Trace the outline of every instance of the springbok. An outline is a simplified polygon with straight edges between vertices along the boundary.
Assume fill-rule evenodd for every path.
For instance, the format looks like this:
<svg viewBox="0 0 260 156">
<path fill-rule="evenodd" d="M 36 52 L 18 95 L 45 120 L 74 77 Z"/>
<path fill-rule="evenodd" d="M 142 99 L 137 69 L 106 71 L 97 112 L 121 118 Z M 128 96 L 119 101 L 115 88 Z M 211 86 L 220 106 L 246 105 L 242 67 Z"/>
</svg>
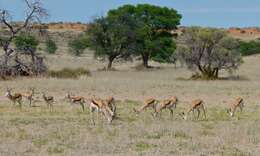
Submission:
<svg viewBox="0 0 260 156">
<path fill-rule="evenodd" d="M 180 115 L 182 116 L 184 120 L 187 120 L 189 113 L 192 112 L 194 113 L 195 109 L 198 113 L 197 119 L 199 119 L 201 109 L 203 112 L 205 120 L 206 118 L 206 113 L 204 105 L 204 101 L 200 99 L 195 99 L 197 100 L 193 100 L 191 103 L 191 106 L 186 113 L 182 112 Z"/>
<path fill-rule="evenodd" d="M 46 96 L 46 95 L 43 91 L 42 96 L 43 99 L 47 105 L 47 106 L 51 112 L 52 109 L 53 110 L 54 97 L 52 96 Z"/>
<path fill-rule="evenodd" d="M 114 117 L 114 113 L 110 108 L 108 102 L 110 101 L 106 100 L 102 100 L 98 98 L 92 97 L 90 100 L 90 109 L 92 116 L 92 120 L 94 124 L 95 124 L 93 116 L 93 114 L 95 111 L 100 112 L 104 115 L 108 122 L 109 123 L 111 123 Z"/>
<path fill-rule="evenodd" d="M 16 93 L 12 95 L 11 92 L 12 89 L 7 88 L 7 90 L 5 94 L 5 95 L 9 100 L 13 102 L 13 105 L 17 104 L 16 103 L 16 101 L 19 105 L 21 109 L 22 105 L 22 94 L 20 93 Z"/>
<path fill-rule="evenodd" d="M 235 101 L 227 111 L 230 115 L 232 118 L 234 116 L 237 108 L 240 108 L 241 113 L 243 110 L 244 105 L 244 101 L 243 98 L 239 97 L 238 98 L 237 97 Z"/>
<path fill-rule="evenodd" d="M 147 99 L 144 101 L 144 105 L 138 109 L 133 108 L 134 112 L 139 113 L 143 111 L 148 108 L 152 108 L 155 112 L 156 110 L 156 106 L 158 102 L 157 100 L 153 98 L 148 98 L 150 99 Z"/>
<path fill-rule="evenodd" d="M 80 104 L 82 108 L 82 109 L 84 113 L 85 107 L 84 108 L 85 98 L 81 96 L 71 96 L 70 92 L 69 94 L 68 92 L 66 96 L 68 98 L 71 104 L 71 105 L 76 104 Z"/>
<path fill-rule="evenodd" d="M 116 109 L 115 98 L 111 96 L 109 97 L 105 100 L 105 104 L 107 104 L 110 109 L 113 113 L 113 117 L 117 116 L 116 115 Z"/>
<path fill-rule="evenodd" d="M 29 102 L 29 103 L 30 108 L 33 100 L 34 92 L 34 88 L 30 88 L 28 92 L 21 93 L 23 97 L 27 99 Z"/>
<path fill-rule="evenodd" d="M 170 112 L 171 117 L 173 117 L 173 109 L 175 109 L 177 104 L 178 100 L 176 96 L 173 96 L 168 99 L 164 100 L 162 100 L 156 107 L 155 112 L 155 116 L 159 115 L 157 114 L 159 113 L 164 109 L 168 109 Z"/>
</svg>

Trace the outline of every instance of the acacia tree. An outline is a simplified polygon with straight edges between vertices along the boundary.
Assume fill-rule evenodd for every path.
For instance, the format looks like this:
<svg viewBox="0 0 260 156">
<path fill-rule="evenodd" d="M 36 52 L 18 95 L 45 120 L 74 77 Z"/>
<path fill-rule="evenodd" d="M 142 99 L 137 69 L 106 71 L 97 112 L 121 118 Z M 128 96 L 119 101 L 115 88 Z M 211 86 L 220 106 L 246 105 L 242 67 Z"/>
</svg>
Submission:
<svg viewBox="0 0 260 156">
<path fill-rule="evenodd" d="M 241 63 L 242 63 L 242 59 L 241 55 L 239 51 L 239 45 L 238 41 L 234 39 L 227 36 L 226 32 L 218 29 L 211 28 L 189 27 L 182 36 L 179 37 L 178 41 L 178 45 L 176 51 L 176 55 L 179 60 L 187 65 L 188 68 L 196 72 L 193 78 L 216 79 L 219 77 L 219 71 L 224 69 L 231 71 L 238 68 Z"/>
<path fill-rule="evenodd" d="M 131 28 L 132 34 L 131 39 L 131 43 L 134 43 L 132 47 L 135 55 L 140 56 L 143 61 L 143 66 L 147 68 L 149 67 L 148 63 L 149 59 L 153 59 L 154 61 L 161 62 L 172 62 L 172 59 L 170 59 L 175 49 L 175 43 L 172 36 L 170 32 L 176 28 L 180 24 L 180 20 L 182 16 L 178 14 L 176 10 L 165 7 L 161 7 L 147 4 L 140 4 L 135 6 L 131 5 L 125 5 L 117 9 L 109 11 L 108 16 L 119 17 L 123 19 L 126 17 L 132 17 L 131 24 L 132 22 Z"/>
<path fill-rule="evenodd" d="M 72 40 L 68 43 L 68 45 L 70 49 L 70 51 L 69 51 L 72 55 L 77 56 L 81 56 L 86 48 L 87 48 L 88 44 L 88 41 L 86 37 L 82 35 L 81 35 L 76 38 Z"/>
<path fill-rule="evenodd" d="M 46 9 L 43 8 L 41 3 L 40 0 L 23 0 L 26 5 L 25 13 L 26 11 L 25 20 L 21 23 L 23 24 L 16 24 L 12 21 L 12 17 L 7 10 L 3 9 L 0 9 L 0 24 L 6 26 L 8 31 L 7 35 L 4 36 L 0 41 L 0 46 L 3 48 L 4 52 L 3 56 L 1 57 L 0 72 L 1 77 L 13 74 L 13 71 L 18 73 L 20 72 L 16 70 L 23 70 L 21 69 L 15 68 L 19 66 L 24 66 L 25 64 L 19 60 L 19 56 L 12 45 L 13 40 L 19 35 L 19 33 L 26 31 L 29 32 L 32 25 L 33 24 L 40 22 L 41 19 L 47 17 L 48 15 Z M 42 58 L 40 57 L 35 57 L 36 60 L 38 65 L 42 63 Z M 13 66 L 12 62 L 16 62 L 15 66 L 14 64 Z M 31 68 L 27 66 L 26 68 Z"/>
<path fill-rule="evenodd" d="M 95 19 L 93 23 L 91 23 L 88 30 L 87 29 L 88 41 L 87 43 L 90 48 L 91 49 L 95 51 L 95 57 L 98 58 L 107 59 L 108 61 L 107 68 L 109 71 L 112 67 L 112 64 L 114 60 L 123 59 L 128 59 L 130 56 L 130 52 L 129 54 L 131 43 L 130 38 L 129 34 L 130 35 L 132 30 L 130 29 L 129 20 L 127 20 L 120 18 L 113 16 L 115 17 L 113 17 L 109 15 L 106 17 L 102 17 Z"/>
</svg>

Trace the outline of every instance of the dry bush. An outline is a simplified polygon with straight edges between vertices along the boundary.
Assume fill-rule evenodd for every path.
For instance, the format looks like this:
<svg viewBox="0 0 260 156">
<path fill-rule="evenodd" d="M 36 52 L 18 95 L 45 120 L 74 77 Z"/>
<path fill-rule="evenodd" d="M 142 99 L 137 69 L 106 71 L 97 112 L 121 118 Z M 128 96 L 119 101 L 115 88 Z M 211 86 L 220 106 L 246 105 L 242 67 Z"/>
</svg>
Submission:
<svg viewBox="0 0 260 156">
<path fill-rule="evenodd" d="M 61 70 L 56 71 L 52 70 L 49 70 L 46 75 L 48 76 L 46 77 L 59 78 L 71 78 L 76 79 L 80 77 L 81 76 L 85 76 L 83 75 L 90 76 L 91 74 L 92 73 L 88 70 L 83 68 L 69 69 L 71 68 L 64 68 Z"/>
</svg>

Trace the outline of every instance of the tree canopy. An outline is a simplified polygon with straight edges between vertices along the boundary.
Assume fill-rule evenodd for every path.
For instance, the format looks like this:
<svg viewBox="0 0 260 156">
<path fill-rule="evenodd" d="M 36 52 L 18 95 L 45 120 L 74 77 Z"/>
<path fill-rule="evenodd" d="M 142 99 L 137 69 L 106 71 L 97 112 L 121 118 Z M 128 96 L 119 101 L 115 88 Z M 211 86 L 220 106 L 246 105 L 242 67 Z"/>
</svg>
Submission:
<svg viewBox="0 0 260 156">
<path fill-rule="evenodd" d="M 39 44 L 39 42 L 34 36 L 22 34 L 22 35 L 17 36 L 14 41 L 16 47 L 18 51 L 22 52 L 27 53 L 35 52 L 37 48 L 37 47 Z"/>
<path fill-rule="evenodd" d="M 112 64 L 115 59 L 128 59 L 130 56 L 130 47 L 131 43 L 130 36 L 132 29 L 131 31 L 130 25 L 127 24 L 129 21 L 118 18 L 107 16 L 109 17 L 102 17 L 95 19 L 93 23 L 91 23 L 90 27 L 87 31 L 88 41 L 88 45 L 91 49 L 95 51 L 95 57 L 98 58 L 107 59 L 108 61 L 107 69 L 111 69 L 112 68 Z"/>
<path fill-rule="evenodd" d="M 175 43 L 171 35 L 171 31 L 177 28 L 180 23 L 181 16 L 176 10 L 165 7 L 161 7 L 148 4 L 140 4 L 135 6 L 133 5 L 125 5 L 116 9 L 108 11 L 108 17 L 126 20 L 130 23 L 128 23 L 132 31 L 131 36 L 131 43 L 133 43 L 131 48 L 136 56 L 141 56 L 143 63 L 144 67 L 149 67 L 148 62 L 149 59 L 153 59 L 154 61 L 163 62 L 169 62 L 173 61 L 170 59 L 175 49 Z"/>
<path fill-rule="evenodd" d="M 178 42 L 176 53 L 178 59 L 186 64 L 189 69 L 195 70 L 196 74 L 196 78 L 215 79 L 219 77 L 219 70 L 225 69 L 231 71 L 238 68 L 238 66 L 242 63 L 242 59 L 241 55 L 239 51 L 239 45 L 238 41 L 234 39 L 227 36 L 226 32 L 218 29 L 211 28 L 189 27 L 183 35 L 179 37 Z"/>
</svg>

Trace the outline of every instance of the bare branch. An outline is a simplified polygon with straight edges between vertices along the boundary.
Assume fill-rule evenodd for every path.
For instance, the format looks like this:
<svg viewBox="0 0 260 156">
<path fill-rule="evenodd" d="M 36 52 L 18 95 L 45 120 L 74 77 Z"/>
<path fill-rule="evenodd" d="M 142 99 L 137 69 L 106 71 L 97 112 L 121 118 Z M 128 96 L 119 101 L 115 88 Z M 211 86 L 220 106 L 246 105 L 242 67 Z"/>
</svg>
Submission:
<svg viewBox="0 0 260 156">
<path fill-rule="evenodd" d="M 42 0 L 22 0 L 25 2 L 26 6 L 26 13 L 24 21 L 22 25 L 15 26 L 17 25 L 14 24 L 12 25 L 11 15 L 5 10 L 0 10 L 0 24 L 2 24 L 8 27 L 9 29 L 9 36 L 5 38 L 7 39 L 1 40 L 0 44 L 4 51 L 2 58 L 0 58 L 0 76 L 5 76 L 9 75 L 14 72 L 18 72 L 14 75 L 17 75 L 17 73 L 23 74 L 25 72 L 23 64 L 26 62 L 28 62 L 30 71 L 36 74 L 43 73 L 46 69 L 46 68 L 43 61 L 34 61 L 37 60 L 37 54 L 31 52 L 31 60 L 27 58 L 23 59 L 20 60 L 23 62 L 17 62 L 17 59 L 22 58 L 17 55 L 16 58 L 16 62 L 13 57 L 12 54 L 18 54 L 12 46 L 11 44 L 16 35 L 25 29 L 26 31 L 33 24 L 35 24 L 32 22 L 36 22 L 40 23 L 41 19 L 42 19 L 48 16 L 47 10 L 43 8 L 41 3 L 39 2 Z M 13 62 L 19 63 L 15 66 Z M 20 53 L 20 56 L 21 54 L 24 58 L 24 54 Z"/>
<path fill-rule="evenodd" d="M 31 6 L 28 0 L 24 0 L 28 7 L 29 8 L 31 8 Z"/>
<path fill-rule="evenodd" d="M 12 33 L 13 34 L 14 33 L 14 29 L 12 25 L 7 21 L 8 17 L 10 17 L 10 16 L 7 10 L 3 10 L 3 12 L 2 10 L 0 14 L 1 18 L 0 16 L 0 22 L 7 26 L 10 30 Z"/>
<path fill-rule="evenodd" d="M 41 2 L 40 4 L 40 0 L 35 1 L 35 2 L 30 3 L 28 2 L 30 1 L 26 0 L 25 1 L 29 9 L 27 16 L 23 25 L 16 30 L 15 33 L 17 33 L 28 26 L 30 22 L 37 21 L 39 23 L 41 23 L 41 19 L 47 17 L 48 17 L 48 13 L 46 9 L 43 8 Z"/>
</svg>

